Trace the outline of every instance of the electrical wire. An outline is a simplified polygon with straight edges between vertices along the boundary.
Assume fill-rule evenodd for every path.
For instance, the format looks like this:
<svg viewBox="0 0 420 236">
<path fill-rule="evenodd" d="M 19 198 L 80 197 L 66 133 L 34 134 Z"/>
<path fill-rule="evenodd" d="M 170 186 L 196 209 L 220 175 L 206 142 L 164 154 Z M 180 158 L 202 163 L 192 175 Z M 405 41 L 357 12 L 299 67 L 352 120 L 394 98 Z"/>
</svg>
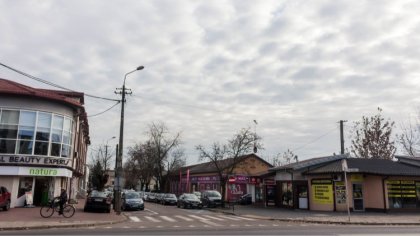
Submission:
<svg viewBox="0 0 420 236">
<path fill-rule="evenodd" d="M 101 112 L 96 114 L 87 116 L 88 117 L 94 117 L 102 114 L 110 110 L 114 107 L 120 103 L 120 101 L 118 101 L 118 102 L 104 111 Z"/>
<path fill-rule="evenodd" d="M 0 65 L 17 73 L 29 78 L 45 84 L 58 88 L 69 91 L 74 92 L 78 92 L 59 85 L 53 83 L 42 79 L 31 75 L 19 70 L 4 64 L 0 62 Z M 102 97 L 97 96 L 84 93 L 85 96 L 89 97 L 111 101 L 117 101 L 119 102 L 120 100 Z"/>
<path fill-rule="evenodd" d="M 334 128 L 330 130 L 326 133 L 320 136 L 315 139 L 300 146 L 291 150 L 293 152 L 294 152 L 303 148 L 310 144 L 311 144 L 319 140 L 329 134 L 337 129 L 337 127 L 334 127 Z"/>
</svg>

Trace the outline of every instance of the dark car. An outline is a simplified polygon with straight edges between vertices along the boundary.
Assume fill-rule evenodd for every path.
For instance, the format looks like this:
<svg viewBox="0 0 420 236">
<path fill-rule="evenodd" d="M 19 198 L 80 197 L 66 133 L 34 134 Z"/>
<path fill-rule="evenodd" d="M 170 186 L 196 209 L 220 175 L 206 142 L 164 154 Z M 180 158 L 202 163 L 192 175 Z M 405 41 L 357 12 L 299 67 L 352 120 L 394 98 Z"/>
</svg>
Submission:
<svg viewBox="0 0 420 236">
<path fill-rule="evenodd" d="M 11 195 L 11 194 L 5 187 L 1 186 L 0 187 L 0 209 L 1 207 L 4 211 L 8 211 L 10 209 Z"/>
<path fill-rule="evenodd" d="M 243 195 L 239 198 L 237 202 L 242 205 L 245 205 L 252 204 L 252 195 L 248 193 L 248 194 Z"/>
<path fill-rule="evenodd" d="M 200 209 L 203 207 L 202 203 L 198 198 L 197 196 L 193 194 L 188 194 L 186 193 L 179 196 L 177 206 L 179 208 L 196 208 Z"/>
<path fill-rule="evenodd" d="M 178 200 L 175 194 L 165 194 L 162 198 L 161 203 L 164 205 L 177 205 Z"/>
<path fill-rule="evenodd" d="M 94 210 L 103 211 L 109 213 L 110 213 L 111 209 L 112 200 L 110 194 L 107 192 L 93 190 L 88 196 L 85 203 L 84 209 L 85 213 L 87 211 Z"/>
<path fill-rule="evenodd" d="M 214 207 L 221 206 L 222 202 L 221 198 L 221 194 L 217 191 L 213 190 L 207 190 L 202 193 L 201 200 L 203 204 L 204 207 Z"/>
<path fill-rule="evenodd" d="M 122 195 L 122 200 L 121 209 L 124 210 L 144 210 L 144 204 L 143 200 L 138 192 L 127 192 Z"/>
</svg>

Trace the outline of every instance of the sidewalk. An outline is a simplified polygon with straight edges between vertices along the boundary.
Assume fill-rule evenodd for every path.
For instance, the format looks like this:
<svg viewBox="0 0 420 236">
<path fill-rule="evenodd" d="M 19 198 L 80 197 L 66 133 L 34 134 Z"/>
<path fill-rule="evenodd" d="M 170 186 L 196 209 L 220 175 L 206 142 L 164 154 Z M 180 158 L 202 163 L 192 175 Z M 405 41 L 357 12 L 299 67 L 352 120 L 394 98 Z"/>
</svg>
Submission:
<svg viewBox="0 0 420 236">
<path fill-rule="evenodd" d="M 350 212 L 350 222 L 347 212 L 330 212 L 289 209 L 280 208 L 273 206 L 265 207 L 261 205 L 235 205 L 234 207 L 222 209 L 218 208 L 214 208 L 211 210 L 218 212 L 222 212 L 226 214 L 232 214 L 245 217 L 260 219 L 294 222 L 319 223 L 320 224 L 345 224 L 368 225 L 420 225 L 420 212 L 398 213 L 360 212 Z"/>
<path fill-rule="evenodd" d="M 76 211 L 73 217 L 69 218 L 65 218 L 57 213 L 49 218 L 43 218 L 40 214 L 40 207 L 26 208 L 12 208 L 8 211 L 4 211 L 0 210 L 0 231 L 9 230 L 37 229 L 48 228 L 80 227 L 85 227 L 97 225 L 113 224 L 125 221 L 126 217 L 122 214 L 117 216 L 114 212 L 108 213 L 86 212 L 83 211 L 85 199 L 78 199 L 78 204 L 75 204 Z"/>
</svg>

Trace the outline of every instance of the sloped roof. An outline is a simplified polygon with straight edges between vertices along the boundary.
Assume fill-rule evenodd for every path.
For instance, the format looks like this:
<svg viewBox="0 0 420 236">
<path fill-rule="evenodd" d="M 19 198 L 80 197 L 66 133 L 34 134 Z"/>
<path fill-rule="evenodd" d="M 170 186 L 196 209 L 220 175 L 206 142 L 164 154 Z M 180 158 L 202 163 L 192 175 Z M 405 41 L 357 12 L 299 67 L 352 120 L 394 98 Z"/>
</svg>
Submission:
<svg viewBox="0 0 420 236">
<path fill-rule="evenodd" d="M 420 176 L 420 167 L 411 166 L 400 162 L 396 162 L 391 160 L 379 159 L 352 158 L 351 158 L 347 158 L 347 164 L 349 169 L 358 169 L 358 173 L 370 174 L 377 175 L 388 175 L 411 176 Z M 326 174 L 343 173 L 342 167 L 341 160 L 337 160 L 330 163 L 314 169 L 304 172 L 303 174 L 307 175 Z"/>
<path fill-rule="evenodd" d="M 338 160 L 345 159 L 343 158 L 348 158 L 348 154 L 344 154 L 342 155 L 338 155 L 315 158 L 314 158 L 285 165 L 269 169 L 269 171 L 289 170 L 298 170 L 310 167 L 324 164 Z"/>
<path fill-rule="evenodd" d="M 182 167 L 181 170 L 184 174 L 188 169 L 190 170 L 190 174 L 194 174 L 209 173 L 217 172 L 217 169 L 215 163 L 210 161 L 211 162 L 207 162 L 188 166 Z M 232 163 L 233 165 L 233 158 L 229 158 L 218 161 L 218 163 L 219 167 L 223 169 L 229 167 Z M 237 157 L 243 160 L 252 157 L 256 157 L 256 158 L 270 166 L 273 166 L 258 156 L 254 154 L 249 154 L 239 157 Z"/>
<path fill-rule="evenodd" d="M 52 100 L 70 105 L 74 107 L 83 107 L 83 93 L 75 92 L 71 92 L 54 90 L 40 89 L 34 88 L 24 85 L 8 80 L 0 78 L 0 94 L 5 94 L 23 96 L 34 97 Z"/>
<path fill-rule="evenodd" d="M 419 166 L 420 168 L 420 157 L 403 156 L 396 155 L 395 158 L 398 159 L 399 162 L 406 164 L 415 166 Z"/>
</svg>

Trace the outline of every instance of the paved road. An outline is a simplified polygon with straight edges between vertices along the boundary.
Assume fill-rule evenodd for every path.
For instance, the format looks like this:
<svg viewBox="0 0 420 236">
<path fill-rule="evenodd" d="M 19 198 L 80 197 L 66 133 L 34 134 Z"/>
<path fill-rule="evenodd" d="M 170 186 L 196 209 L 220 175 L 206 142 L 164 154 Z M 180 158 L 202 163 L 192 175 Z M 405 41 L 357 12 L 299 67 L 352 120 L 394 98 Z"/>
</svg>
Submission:
<svg viewBox="0 0 420 236">
<path fill-rule="evenodd" d="M 360 234 L 393 235 L 419 235 L 420 227 L 414 226 L 397 227 L 371 226 L 352 226 L 298 223 L 283 222 L 277 221 L 256 219 L 231 215 L 204 210 L 192 209 L 180 209 L 173 206 L 164 206 L 151 203 L 147 203 L 145 211 L 139 211 L 123 212 L 129 219 L 123 223 L 82 228 L 56 229 L 35 230 L 10 232 L 5 231 L 0 234 L 13 235 L 21 235 L 25 234 L 30 235 L 108 235 L 140 235 L 144 234 L 151 235 L 353 235 Z"/>
</svg>

